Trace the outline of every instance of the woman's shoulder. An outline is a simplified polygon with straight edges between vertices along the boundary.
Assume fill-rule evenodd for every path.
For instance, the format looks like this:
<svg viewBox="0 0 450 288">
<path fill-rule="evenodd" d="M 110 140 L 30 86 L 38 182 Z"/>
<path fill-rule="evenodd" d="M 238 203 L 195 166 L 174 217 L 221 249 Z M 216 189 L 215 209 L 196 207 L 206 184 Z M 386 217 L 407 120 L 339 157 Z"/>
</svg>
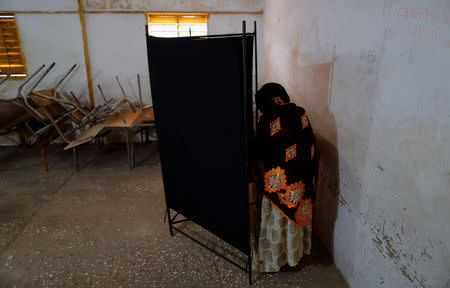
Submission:
<svg viewBox="0 0 450 288">
<path fill-rule="evenodd" d="M 278 107 L 278 108 L 270 112 L 264 113 L 260 118 L 260 122 L 265 123 L 269 123 L 277 119 L 278 118 L 286 118 L 297 117 L 301 116 L 305 114 L 305 109 L 293 103 L 289 103 Z"/>
<path fill-rule="evenodd" d="M 283 105 L 281 109 L 282 110 L 281 113 L 284 114 L 297 115 L 301 116 L 301 115 L 305 114 L 305 110 L 303 107 L 297 106 L 297 105 L 293 103 L 288 103 L 290 104 Z"/>
</svg>

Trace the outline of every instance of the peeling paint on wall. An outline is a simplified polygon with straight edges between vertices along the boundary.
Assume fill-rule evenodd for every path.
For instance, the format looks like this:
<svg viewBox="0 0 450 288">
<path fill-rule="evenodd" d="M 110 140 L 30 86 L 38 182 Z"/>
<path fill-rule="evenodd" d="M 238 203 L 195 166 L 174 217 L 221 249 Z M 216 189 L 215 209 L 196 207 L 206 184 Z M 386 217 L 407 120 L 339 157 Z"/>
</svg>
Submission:
<svg viewBox="0 0 450 288">
<path fill-rule="evenodd" d="M 216 0 L 211 1 L 203 0 L 128 0 L 84 0 L 84 8 L 87 10 L 135 10 L 158 11 L 263 11 L 264 0 Z"/>
<path fill-rule="evenodd" d="M 151 1 L 149 0 L 84 0 L 84 8 L 88 10 L 91 9 L 99 10 L 106 9 L 133 9 L 137 10 L 142 9 L 148 9 L 150 6 Z"/>
<path fill-rule="evenodd" d="M 422 247 L 424 248 L 407 255 L 406 253 L 402 248 L 403 237 L 405 237 L 404 230 L 404 226 L 401 226 L 400 230 L 396 232 L 394 237 L 390 236 L 386 230 L 386 221 L 383 221 L 382 225 L 378 224 L 371 228 L 371 230 L 374 234 L 372 240 L 376 247 L 386 260 L 387 259 L 393 262 L 395 267 L 405 278 L 409 280 L 412 285 L 424 288 L 429 286 L 426 279 L 421 272 L 415 269 L 411 262 L 423 263 L 425 264 L 433 259 L 428 253 L 427 249 L 431 249 L 427 246 Z M 392 223 L 392 228 L 396 229 L 396 222 Z M 429 243 L 428 244 L 432 246 L 431 240 L 428 239 Z"/>
</svg>

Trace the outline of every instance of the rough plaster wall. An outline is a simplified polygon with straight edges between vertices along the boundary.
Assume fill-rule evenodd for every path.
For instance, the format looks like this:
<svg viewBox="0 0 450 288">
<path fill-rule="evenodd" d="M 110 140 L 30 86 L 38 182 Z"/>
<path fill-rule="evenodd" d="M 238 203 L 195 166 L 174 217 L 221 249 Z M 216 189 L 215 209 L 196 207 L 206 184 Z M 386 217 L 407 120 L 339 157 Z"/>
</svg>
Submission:
<svg viewBox="0 0 450 288">
<path fill-rule="evenodd" d="M 268 0 L 265 9 L 265 69 L 264 76 L 265 82 L 277 81 L 283 84 L 297 104 L 305 107 L 316 132 L 321 156 L 321 170 L 318 201 L 315 213 L 314 229 L 333 254 L 334 261 L 352 287 L 443 287 L 449 284 L 450 194 L 450 86 L 448 77 L 450 64 L 450 2 L 444 0 L 416 1 L 368 1 L 289 0 L 284 1 Z"/>
<path fill-rule="evenodd" d="M 0 0 L 0 11 L 65 11 L 78 10 L 78 4 L 77 0 L 30 0 Z"/>
<path fill-rule="evenodd" d="M 150 11 L 259 11 L 263 10 L 264 4 L 264 0 L 185 0 L 181 1 L 177 0 L 84 0 L 84 7 L 88 10 L 140 10 L 142 9 Z"/>
<path fill-rule="evenodd" d="M 109 98 L 122 98 L 122 93 L 114 76 L 118 75 L 122 85 L 129 99 L 134 101 L 138 101 L 137 73 L 140 73 L 143 101 L 146 104 L 151 104 L 150 89 L 145 34 L 146 17 L 142 14 L 86 14 L 87 35 L 89 48 L 89 55 L 91 63 L 92 76 L 94 87 L 95 102 L 97 105 L 104 103 L 98 88 L 96 84 L 100 84 L 105 94 Z"/>
</svg>

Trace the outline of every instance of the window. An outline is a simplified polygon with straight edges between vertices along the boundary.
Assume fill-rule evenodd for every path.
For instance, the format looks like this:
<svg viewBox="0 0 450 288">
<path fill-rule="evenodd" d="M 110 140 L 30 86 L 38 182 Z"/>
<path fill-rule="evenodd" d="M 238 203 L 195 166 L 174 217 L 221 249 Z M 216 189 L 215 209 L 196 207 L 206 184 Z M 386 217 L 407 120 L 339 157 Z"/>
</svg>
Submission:
<svg viewBox="0 0 450 288">
<path fill-rule="evenodd" d="M 197 36 L 207 35 L 207 22 L 208 14 L 179 14 L 153 13 L 149 13 L 148 16 L 148 29 L 149 35 L 153 36 L 162 37 L 174 37 Z"/>
<path fill-rule="evenodd" d="M 21 50 L 20 41 L 18 34 L 17 28 L 15 22 L 15 16 L 12 14 L 0 14 L 0 79 L 8 74 L 12 74 L 12 78 L 18 78 L 26 76 L 26 70 L 24 58 Z"/>
</svg>

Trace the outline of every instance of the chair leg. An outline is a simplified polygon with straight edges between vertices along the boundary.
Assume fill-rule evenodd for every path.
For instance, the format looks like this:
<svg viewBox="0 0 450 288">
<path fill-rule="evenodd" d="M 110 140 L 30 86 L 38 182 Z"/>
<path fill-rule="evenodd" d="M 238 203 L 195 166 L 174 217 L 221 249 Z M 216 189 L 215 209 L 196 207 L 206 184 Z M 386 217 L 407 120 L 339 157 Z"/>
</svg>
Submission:
<svg viewBox="0 0 450 288">
<path fill-rule="evenodd" d="M 74 146 L 73 151 L 74 165 L 77 172 L 79 171 L 79 167 L 77 154 L 76 147 L 75 148 Z"/>
<path fill-rule="evenodd" d="M 135 158 L 134 141 L 134 136 L 133 134 L 130 140 L 131 152 L 131 161 L 132 169 L 134 169 L 135 165 Z"/>
<path fill-rule="evenodd" d="M 130 134 L 129 136 L 130 132 L 129 133 L 128 129 L 125 129 L 126 140 L 127 148 L 127 163 L 129 171 L 133 170 L 132 169 L 132 159 L 131 155 L 132 151 L 131 151 Z"/>
<path fill-rule="evenodd" d="M 48 168 L 46 160 L 45 151 L 45 145 L 41 146 L 41 155 L 44 167 L 46 172 L 48 171 Z"/>
<path fill-rule="evenodd" d="M 48 144 L 43 144 L 41 147 L 41 155 L 44 167 L 46 172 L 48 172 L 48 167 L 46 159 L 45 151 L 45 147 L 49 144 L 51 144 L 53 139 L 53 135 L 50 135 L 49 138 Z"/>
<path fill-rule="evenodd" d="M 20 129 L 18 132 L 19 134 L 21 145 L 22 148 L 24 148 L 26 144 L 24 132 Z"/>
</svg>

